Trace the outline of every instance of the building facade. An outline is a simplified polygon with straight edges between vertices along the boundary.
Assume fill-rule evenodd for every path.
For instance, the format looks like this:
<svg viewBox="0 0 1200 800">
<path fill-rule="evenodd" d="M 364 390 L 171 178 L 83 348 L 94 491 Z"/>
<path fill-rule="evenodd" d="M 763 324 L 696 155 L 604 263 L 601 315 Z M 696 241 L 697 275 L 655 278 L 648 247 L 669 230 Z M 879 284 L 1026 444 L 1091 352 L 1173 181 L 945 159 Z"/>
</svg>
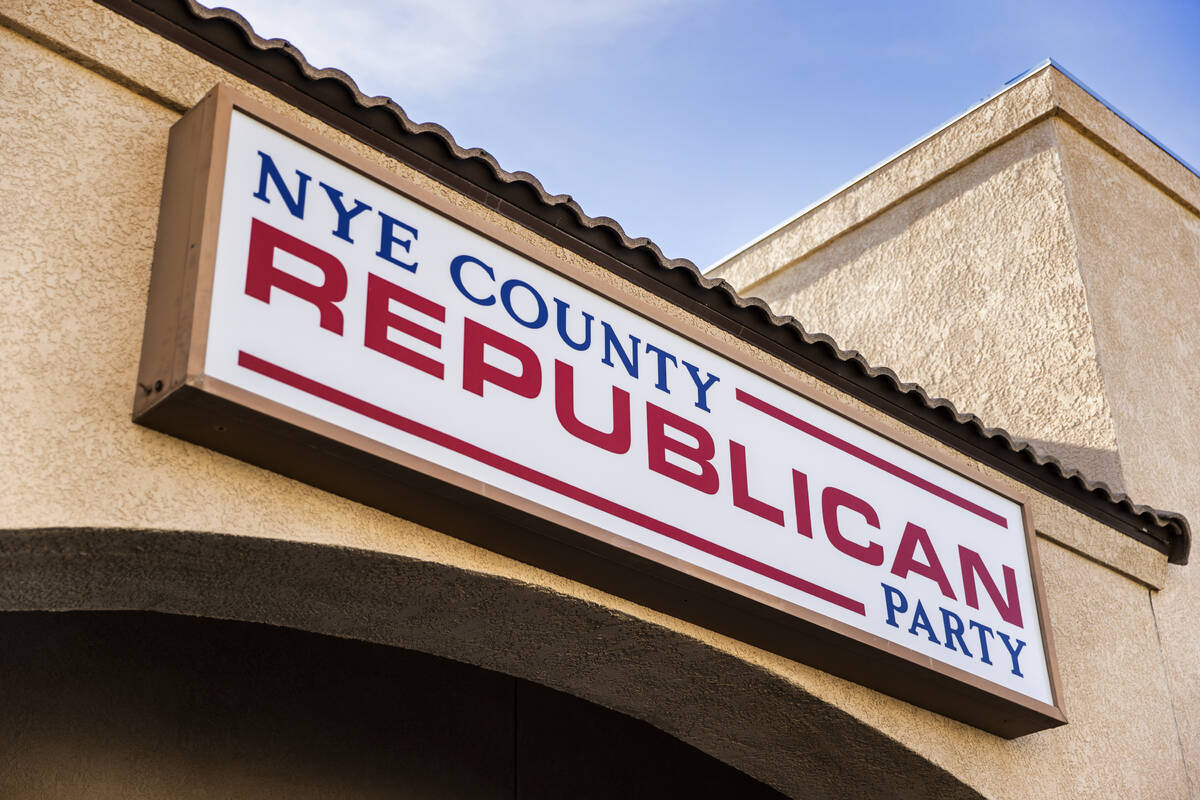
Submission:
<svg viewBox="0 0 1200 800">
<path fill-rule="evenodd" d="M 484 152 L 463 150 L 439 127 L 413 125 L 393 103 L 362 96 L 342 73 L 313 70 L 290 45 L 259 40 L 238 16 L 182 1 L 7 2 L 0 6 L 2 181 L 9 204 L 0 236 L 7 313 L 0 318 L 0 390 L 5 405 L 0 597 L 6 718 L 0 736 L 0 793 L 10 797 L 359 796 L 530 797 L 578 796 L 1007 797 L 1187 797 L 1200 743 L 1189 531 L 1195 362 L 1191 307 L 1200 255 L 1200 179 L 1054 67 L 1038 71 L 855 184 L 753 244 L 707 276 L 499 166 Z M 1033 554 L 1058 721 L 1008 739 L 1004 710 L 955 710 L 956 702 L 1005 709 L 941 675 L 889 684 L 888 667 L 923 675 L 912 658 L 874 657 L 859 639 L 798 626 L 777 608 L 610 543 L 558 536 L 576 523 L 551 519 L 542 532 L 517 499 L 481 500 L 445 476 L 401 490 L 346 480 L 391 469 L 288 430 L 257 451 L 199 412 L 166 425 L 130 413 L 161 389 L 145 378 L 146 353 L 161 347 L 153 321 L 170 209 L 193 172 L 167 169 L 185 127 L 213 97 L 230 97 L 297 141 L 310 138 L 357 170 L 504 244 L 710 348 L 1007 497 L 1021 497 L 1036 536 Z M 256 187 L 283 215 L 311 180 L 280 166 L 275 184 L 263 160 Z M 782 313 L 867 354 L 846 353 Z M 160 429 L 203 419 L 205 430 Z"/>
</svg>

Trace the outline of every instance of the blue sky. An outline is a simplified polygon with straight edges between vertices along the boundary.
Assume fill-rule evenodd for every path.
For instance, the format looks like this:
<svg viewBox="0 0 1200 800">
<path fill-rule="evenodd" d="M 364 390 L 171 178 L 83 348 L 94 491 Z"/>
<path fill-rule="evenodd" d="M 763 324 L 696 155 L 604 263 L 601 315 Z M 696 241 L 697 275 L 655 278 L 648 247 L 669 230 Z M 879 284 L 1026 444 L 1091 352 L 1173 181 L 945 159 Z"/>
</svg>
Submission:
<svg viewBox="0 0 1200 800">
<path fill-rule="evenodd" d="M 652 238 L 669 258 L 686 257 L 704 268 L 955 116 L 1050 56 L 1187 162 L 1200 168 L 1200 2 L 922 2 L 873 3 L 736 0 L 606 0 L 596 3 L 561 0 L 343 0 L 229 0 L 263 36 L 288 38 L 316 65 L 343 68 L 369 94 L 389 95 L 416 121 L 444 125 L 462 146 L 486 148 L 507 170 L 531 172 L 553 193 L 569 193 L 593 216 L 612 216 L 632 235 Z"/>
</svg>

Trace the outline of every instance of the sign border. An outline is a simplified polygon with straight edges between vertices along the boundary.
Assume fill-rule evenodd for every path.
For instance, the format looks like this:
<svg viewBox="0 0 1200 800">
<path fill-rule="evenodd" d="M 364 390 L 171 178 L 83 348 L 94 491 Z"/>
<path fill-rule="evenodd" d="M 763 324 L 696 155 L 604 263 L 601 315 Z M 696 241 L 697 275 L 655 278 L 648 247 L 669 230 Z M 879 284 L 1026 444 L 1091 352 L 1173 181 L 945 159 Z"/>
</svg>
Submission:
<svg viewBox="0 0 1200 800">
<path fill-rule="evenodd" d="M 970 473 L 896 423 L 882 422 L 773 366 L 755 362 L 687 317 L 675 318 L 629 291 L 607 283 L 483 217 L 409 181 L 229 87 L 220 84 L 171 128 L 133 417 L 136 422 L 440 530 L 489 549 L 582 582 L 1010 739 L 1066 723 L 1033 522 L 1026 498 L 985 475 Z M 636 543 L 552 509 L 305 414 L 206 375 L 204 367 L 230 120 L 235 109 L 399 194 L 809 400 L 1019 504 L 1054 704 L 1043 703 L 917 652 Z"/>
</svg>

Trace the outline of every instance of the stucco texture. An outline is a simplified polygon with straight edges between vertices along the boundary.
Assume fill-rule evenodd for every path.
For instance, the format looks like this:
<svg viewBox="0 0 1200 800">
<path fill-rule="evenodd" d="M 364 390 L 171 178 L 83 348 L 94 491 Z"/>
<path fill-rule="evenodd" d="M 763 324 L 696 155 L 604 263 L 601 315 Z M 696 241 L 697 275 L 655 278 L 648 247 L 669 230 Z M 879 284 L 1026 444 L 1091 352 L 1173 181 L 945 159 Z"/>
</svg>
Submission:
<svg viewBox="0 0 1200 800">
<path fill-rule="evenodd" d="M 1196 520 L 1200 508 L 1193 475 L 1200 466 L 1194 443 L 1200 435 L 1200 417 L 1192 401 L 1200 392 L 1200 340 L 1195 324 L 1200 288 L 1200 179 L 1063 75 L 1049 67 L 748 247 L 711 272 L 773 305 L 899 373 L 1089 475 L 1152 505 L 1173 508 Z M 1098 636 L 1100 661 L 1144 647 L 1159 654 L 1162 661 L 1134 680 L 1158 681 L 1177 733 L 1175 775 L 1184 775 L 1169 796 L 1188 796 L 1200 770 L 1200 647 L 1193 622 L 1200 611 L 1200 583 L 1189 566 L 1172 566 L 1148 581 L 1138 617 L 1146 627 L 1113 640 L 1083 624 L 1076 645 Z M 1104 602 L 1092 625 L 1108 624 L 1116 587 L 1075 583 L 1056 585 L 1046 570 L 1056 611 L 1069 595 L 1079 607 Z M 1074 526 L 1041 525 L 1041 532 L 1130 576 L 1110 545 L 1096 549 L 1101 538 Z M 1095 688 L 1090 676 L 1081 675 L 1076 692 Z M 975 150 L 955 150 L 947 141 L 970 142 Z M 1056 633 L 1067 624 L 1056 616 Z"/>
<path fill-rule="evenodd" d="M 886 166 L 856 180 L 847 187 L 782 224 L 718 265 L 710 274 L 727 279 L 738 287 L 748 289 L 766 276 L 785 267 L 906 198 L 916 189 L 946 175 L 948 165 L 964 164 L 995 143 L 998 131 L 1008 132 L 1017 131 L 1042 118 L 1052 103 L 1054 84 L 1050 74 L 1041 73 L 1015 86 L 996 102 L 987 103 L 948 128 L 924 140 Z"/>
<path fill-rule="evenodd" d="M 1019 437 L 1033 440 L 1094 478 L 1120 487 L 1115 435 L 1098 367 L 1052 128 L 1048 120 L 1035 126 L 861 226 L 754 285 L 751 291 L 779 310 L 863 353 L 872 364 L 885 364 L 934 395 L 948 398 Z"/>
<path fill-rule="evenodd" d="M 0 220 L 0 269 L 9 311 L 0 317 L 0 402 L 7 412 L 0 447 L 0 518 L 5 529 L 62 527 L 125 530 L 162 529 L 373 552 L 465 583 L 446 594 L 477 620 L 440 630 L 410 608 L 392 640 L 548 684 L 645 720 L 796 797 L 813 789 L 803 756 L 815 747 L 791 713 L 799 707 L 878 737 L 870 740 L 946 771 L 987 797 L 1177 797 L 1187 792 L 1147 587 L 1160 583 L 1165 558 L 1047 498 L 1031 499 L 1039 540 L 1070 725 L 1009 742 L 785 659 L 438 533 L 132 424 L 130 418 L 168 127 L 218 81 L 227 82 L 370 158 L 462 204 L 469 202 L 94 4 L 8 2 L 0 9 L 0 104 L 6 143 L 0 154 L 0 188 L 10 200 Z M 945 393 L 966 391 L 957 381 L 976 372 L 979 353 L 1012 348 L 1004 381 L 991 390 L 1002 425 L 1026 419 L 1013 384 L 1064 385 L 1038 396 L 1038 412 L 1055 421 L 1044 437 L 1095 453 L 1097 467 L 1110 469 L 1119 440 L 1104 398 L 1078 275 L 1065 268 L 1079 256 L 1057 236 L 1068 229 L 1059 172 L 1049 130 L 1039 126 L 975 166 L 951 188 L 903 208 L 864 235 L 865 246 L 829 279 L 800 280 L 812 298 L 795 309 L 802 320 L 819 313 L 817 300 L 864 296 L 859 281 L 872 281 L 870 320 L 882 349 L 897 335 L 918 349 L 925 338 L 903 328 L 935 323 L 935 334 L 963 344 L 964 353 L 928 352 Z M 1028 214 L 1028 231 L 999 268 L 964 245 L 951 258 L 922 260 L 922 239 L 905 240 L 906 226 L 928 238 L 971 222 L 993 237 L 1011 231 L 996 209 L 1018 209 Z M 575 653 L 498 651 L 495 636 L 530 643 L 546 637 L 519 609 L 536 600 L 566 635 L 607 645 Z M 937 278 L 965 259 L 974 277 L 955 283 L 1008 327 L 994 337 L 980 332 L 981 319 L 956 320 L 956 301 L 941 295 Z M 884 795 L 881 789 L 857 785 L 835 766 L 820 785 L 828 796 Z M 951 461 L 1021 489 L 1016 483 L 931 441 Z M 573 254 L 539 242 L 579 268 L 617 284 L 617 279 Z M 1021 341 L 1017 330 L 1046 325 L 1040 345 Z M 1003 200 L 1002 187 L 1016 185 L 1023 193 L 1018 204 Z M 1049 296 L 1044 302 L 1019 293 L 1032 285 Z M 371 637 L 348 622 L 335 634 Z M 493 214 L 494 221 L 535 242 L 512 222 Z M 928 263 L 928 274 L 909 275 L 912 263 Z M 869 276 L 866 264 L 897 266 Z M 735 341 L 752 359 L 771 360 Z M 514 601 L 492 605 L 502 590 Z M 622 668 L 630 684 L 614 686 Z M 664 302 L 624 285 L 653 304 Z"/>
<path fill-rule="evenodd" d="M 1079 243 L 1081 273 L 1085 283 L 1105 388 L 1111 405 L 1123 473 L 1128 489 L 1146 502 L 1178 509 L 1191 519 L 1200 519 L 1200 496 L 1193 476 L 1200 473 L 1200 457 L 1194 443 L 1200 440 L 1200 416 L 1194 401 L 1200 394 L 1200 335 L 1197 331 L 1196 303 L 1200 298 L 1200 213 L 1182 196 L 1174 197 L 1071 125 L 1057 123 L 1064 171 Z M 1171 566 L 1163 589 L 1153 600 L 1164 647 L 1176 711 L 1193 782 L 1200 778 L 1200 642 L 1195 633 L 1195 621 L 1200 613 L 1200 584 L 1194 568 Z M 1192 186 L 1200 187 L 1200 178 L 1189 175 Z"/>
</svg>

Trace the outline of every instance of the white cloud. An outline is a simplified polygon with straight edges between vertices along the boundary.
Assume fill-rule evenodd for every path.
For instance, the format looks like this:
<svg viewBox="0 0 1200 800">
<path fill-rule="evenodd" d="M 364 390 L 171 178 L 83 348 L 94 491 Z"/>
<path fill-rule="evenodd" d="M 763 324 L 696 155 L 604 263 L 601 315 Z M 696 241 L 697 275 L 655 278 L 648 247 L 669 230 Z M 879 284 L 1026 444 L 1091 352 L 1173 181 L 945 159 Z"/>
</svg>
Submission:
<svg viewBox="0 0 1200 800">
<path fill-rule="evenodd" d="M 336 66 L 353 76 L 365 92 L 392 95 L 403 103 L 403 97 L 451 92 L 470 86 L 487 88 L 502 82 L 522 81 L 576 58 L 580 50 L 603 44 L 621 36 L 636 36 L 663 23 L 664 15 L 684 6 L 684 0 L 352 0 L 324 0 L 231 0 L 230 6 L 244 15 L 261 36 L 289 38 L 316 67 Z"/>
</svg>

